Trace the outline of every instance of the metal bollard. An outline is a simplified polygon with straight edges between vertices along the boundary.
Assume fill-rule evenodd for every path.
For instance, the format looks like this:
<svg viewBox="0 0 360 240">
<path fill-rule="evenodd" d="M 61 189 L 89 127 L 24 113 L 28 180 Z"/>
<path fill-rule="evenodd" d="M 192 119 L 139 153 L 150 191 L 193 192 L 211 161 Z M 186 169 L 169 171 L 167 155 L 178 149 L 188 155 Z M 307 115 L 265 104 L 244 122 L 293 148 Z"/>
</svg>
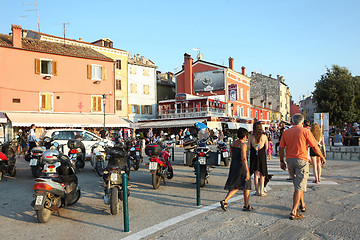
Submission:
<svg viewBox="0 0 360 240">
<path fill-rule="evenodd" d="M 196 182 L 197 198 L 197 206 L 201 206 L 200 190 L 200 165 L 199 161 L 196 161 L 195 165 L 196 167 Z"/>
<path fill-rule="evenodd" d="M 128 202 L 128 197 L 127 180 L 127 175 L 128 174 L 124 173 L 122 175 L 122 179 L 123 197 L 123 208 L 124 226 L 124 232 L 129 232 L 129 219 Z"/>
<path fill-rule="evenodd" d="M 174 151 L 175 153 L 174 148 L 175 148 L 173 144 L 172 149 L 172 160 L 173 162 L 175 157 L 174 156 Z"/>
</svg>

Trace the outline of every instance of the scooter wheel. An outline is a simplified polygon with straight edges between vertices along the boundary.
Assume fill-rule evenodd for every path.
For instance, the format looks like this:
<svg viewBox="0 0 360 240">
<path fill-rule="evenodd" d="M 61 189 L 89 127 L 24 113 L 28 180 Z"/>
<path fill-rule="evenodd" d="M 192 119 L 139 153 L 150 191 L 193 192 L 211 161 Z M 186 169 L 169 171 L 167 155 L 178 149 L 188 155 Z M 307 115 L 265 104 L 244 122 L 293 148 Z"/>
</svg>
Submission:
<svg viewBox="0 0 360 240">
<path fill-rule="evenodd" d="M 52 214 L 52 211 L 46 208 L 43 208 L 39 210 L 36 210 L 37 217 L 40 223 L 45 223 L 49 221 Z"/>
</svg>

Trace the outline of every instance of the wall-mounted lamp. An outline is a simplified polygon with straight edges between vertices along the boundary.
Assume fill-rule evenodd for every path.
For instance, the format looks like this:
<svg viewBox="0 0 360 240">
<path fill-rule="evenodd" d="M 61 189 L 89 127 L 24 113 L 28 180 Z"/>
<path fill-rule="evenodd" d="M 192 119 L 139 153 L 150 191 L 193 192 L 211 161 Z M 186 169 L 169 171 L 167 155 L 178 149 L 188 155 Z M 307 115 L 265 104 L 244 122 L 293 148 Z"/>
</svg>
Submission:
<svg viewBox="0 0 360 240">
<path fill-rule="evenodd" d="M 100 84 L 102 82 L 98 80 L 97 80 L 92 83 L 94 84 Z"/>
<path fill-rule="evenodd" d="M 44 76 L 43 79 L 50 80 L 51 78 L 51 76 Z"/>
</svg>

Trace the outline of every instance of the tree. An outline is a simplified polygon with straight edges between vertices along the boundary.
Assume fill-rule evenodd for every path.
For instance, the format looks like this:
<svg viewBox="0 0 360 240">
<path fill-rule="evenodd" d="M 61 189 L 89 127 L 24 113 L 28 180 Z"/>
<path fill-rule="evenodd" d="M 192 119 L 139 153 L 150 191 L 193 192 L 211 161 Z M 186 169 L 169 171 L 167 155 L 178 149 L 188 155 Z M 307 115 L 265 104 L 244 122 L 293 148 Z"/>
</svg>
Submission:
<svg viewBox="0 0 360 240">
<path fill-rule="evenodd" d="M 345 122 L 352 122 L 359 121 L 360 117 L 360 76 L 353 77 L 347 68 L 336 65 L 333 65 L 331 69 L 327 68 L 327 72 L 321 76 L 321 78 L 315 85 L 315 89 L 313 93 L 314 100 L 316 101 L 318 108 L 318 112 L 328 112 L 331 125 L 341 126 Z"/>
</svg>

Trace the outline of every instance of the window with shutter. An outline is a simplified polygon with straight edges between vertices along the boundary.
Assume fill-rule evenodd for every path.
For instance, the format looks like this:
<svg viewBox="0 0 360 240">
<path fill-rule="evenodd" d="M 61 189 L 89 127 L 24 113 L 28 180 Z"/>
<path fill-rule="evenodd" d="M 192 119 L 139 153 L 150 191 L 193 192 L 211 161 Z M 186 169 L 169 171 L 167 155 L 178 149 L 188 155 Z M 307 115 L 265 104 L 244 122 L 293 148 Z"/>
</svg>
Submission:
<svg viewBox="0 0 360 240">
<path fill-rule="evenodd" d="M 121 111 L 122 109 L 122 101 L 120 100 L 116 100 L 116 110 Z"/>
<path fill-rule="evenodd" d="M 136 109 L 136 113 L 139 114 L 140 114 L 140 107 L 137 105 L 135 105 Z"/>
<path fill-rule="evenodd" d="M 143 86 L 144 90 L 143 88 L 144 92 L 143 93 L 147 95 L 151 94 L 150 93 L 149 89 L 150 91 L 150 86 L 149 85 L 145 85 Z"/>
<path fill-rule="evenodd" d="M 93 96 L 91 97 L 92 101 L 92 112 L 101 112 L 103 111 L 102 106 L 102 96 Z"/>
<path fill-rule="evenodd" d="M 131 83 L 130 86 L 130 92 L 133 93 L 137 93 L 137 84 L 133 83 Z"/>
<path fill-rule="evenodd" d="M 40 74 L 41 72 L 41 60 L 39 59 L 35 59 L 35 72 L 36 74 Z"/>
<path fill-rule="evenodd" d="M 57 76 L 57 62 L 56 61 L 52 61 L 52 72 L 53 76 Z"/>
<path fill-rule="evenodd" d="M 122 60 L 118 59 L 116 61 L 116 69 L 119 69 L 120 71 L 121 67 L 121 61 Z"/>
<path fill-rule="evenodd" d="M 116 90 L 121 90 L 121 80 L 120 79 L 116 79 Z"/>
<path fill-rule="evenodd" d="M 40 110 L 43 111 L 49 111 L 53 110 L 53 105 L 52 101 L 53 95 L 52 93 L 41 93 L 40 96 Z"/>
<path fill-rule="evenodd" d="M 143 76 L 149 76 L 149 69 L 145 69 L 147 68 L 143 69 Z"/>
</svg>

